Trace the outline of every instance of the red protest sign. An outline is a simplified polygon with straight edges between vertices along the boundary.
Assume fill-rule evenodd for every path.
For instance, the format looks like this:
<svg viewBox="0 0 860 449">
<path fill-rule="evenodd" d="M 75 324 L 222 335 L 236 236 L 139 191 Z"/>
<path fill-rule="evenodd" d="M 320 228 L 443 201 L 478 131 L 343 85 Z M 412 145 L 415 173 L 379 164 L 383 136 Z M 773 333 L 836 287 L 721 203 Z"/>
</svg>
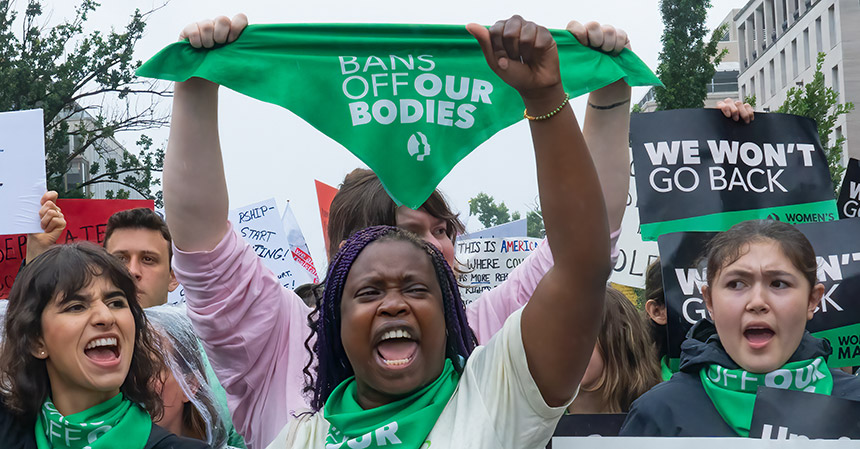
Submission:
<svg viewBox="0 0 860 449">
<path fill-rule="evenodd" d="M 57 204 L 61 209 L 67 221 L 67 226 L 57 243 L 66 243 L 84 240 L 99 244 L 103 244 L 106 224 L 109 217 L 118 211 L 142 207 L 154 209 L 154 200 L 104 200 L 82 199 L 58 199 Z M 26 234 L 0 236 L 0 299 L 7 298 L 13 282 L 23 260 L 26 256 Z"/>
<path fill-rule="evenodd" d="M 327 256 L 327 257 L 331 257 L 329 253 L 329 238 L 327 232 L 329 217 L 329 211 L 332 200 L 337 193 L 338 189 L 317 180 L 315 180 L 316 190 L 318 198 L 321 222 Z"/>
</svg>

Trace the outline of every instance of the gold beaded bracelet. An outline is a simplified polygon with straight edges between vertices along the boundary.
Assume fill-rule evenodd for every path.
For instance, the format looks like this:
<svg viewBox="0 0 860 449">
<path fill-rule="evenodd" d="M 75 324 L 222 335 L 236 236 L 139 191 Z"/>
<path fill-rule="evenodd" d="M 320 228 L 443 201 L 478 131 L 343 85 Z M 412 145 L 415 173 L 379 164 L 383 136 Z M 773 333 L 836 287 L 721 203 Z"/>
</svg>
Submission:
<svg viewBox="0 0 860 449">
<path fill-rule="evenodd" d="M 569 100 L 569 94 L 565 92 L 564 98 L 562 103 L 558 107 L 552 111 L 546 114 L 537 116 L 529 116 L 526 108 L 524 111 L 523 117 L 531 121 L 545 120 L 550 118 L 555 115 L 559 112 L 568 104 Z"/>
</svg>

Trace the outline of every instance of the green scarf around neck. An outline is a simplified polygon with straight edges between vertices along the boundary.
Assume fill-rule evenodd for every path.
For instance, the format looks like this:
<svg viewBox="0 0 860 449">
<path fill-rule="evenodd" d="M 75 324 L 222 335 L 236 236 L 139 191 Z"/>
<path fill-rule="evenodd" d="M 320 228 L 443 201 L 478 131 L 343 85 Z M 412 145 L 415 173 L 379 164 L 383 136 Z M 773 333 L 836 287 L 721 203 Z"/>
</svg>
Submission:
<svg viewBox="0 0 860 449">
<path fill-rule="evenodd" d="M 326 440 L 326 447 L 338 448 L 343 447 L 351 447 L 374 448 L 397 444 L 397 448 L 412 449 L 419 449 L 425 441 L 456 389 L 459 381 L 459 374 L 454 368 L 450 359 L 446 359 L 442 373 L 435 381 L 405 398 L 376 408 L 365 410 L 358 404 L 355 378 L 351 377 L 338 385 L 326 401 L 324 408 L 324 417 L 331 424 Z"/>
<path fill-rule="evenodd" d="M 60 414 L 49 397 L 44 404 L 35 426 L 36 445 L 40 449 L 142 449 L 148 440 L 152 426 L 151 417 L 144 409 L 128 400 L 120 393 L 107 401 L 81 412 L 67 416 Z"/>
<path fill-rule="evenodd" d="M 491 71 L 478 43 L 462 26 L 386 24 L 280 24 L 248 26 L 235 42 L 210 49 L 195 49 L 185 40 L 166 47 L 136 70 L 139 76 L 180 82 L 196 77 L 207 79 L 250 97 L 282 106 L 349 150 L 373 170 L 396 203 L 415 209 L 421 206 L 452 167 L 492 135 L 523 119 L 523 103 L 519 93 Z M 661 85 L 659 79 L 632 51 L 625 49 L 617 57 L 583 46 L 566 30 L 550 30 L 557 44 L 563 85 L 570 98 L 602 88 L 623 78 L 630 86 Z"/>
<path fill-rule="evenodd" d="M 661 377 L 662 381 L 666 381 L 670 380 L 674 373 L 669 366 L 669 361 L 668 356 L 664 356 L 660 359 Z"/>
<path fill-rule="evenodd" d="M 831 395 L 833 387 L 833 379 L 825 360 L 820 356 L 814 359 L 788 363 L 781 368 L 765 374 L 754 374 L 741 369 L 728 369 L 714 363 L 700 370 L 700 376 L 704 389 L 722 418 L 739 436 L 748 437 L 751 423 L 756 393 L 759 386 Z"/>
</svg>

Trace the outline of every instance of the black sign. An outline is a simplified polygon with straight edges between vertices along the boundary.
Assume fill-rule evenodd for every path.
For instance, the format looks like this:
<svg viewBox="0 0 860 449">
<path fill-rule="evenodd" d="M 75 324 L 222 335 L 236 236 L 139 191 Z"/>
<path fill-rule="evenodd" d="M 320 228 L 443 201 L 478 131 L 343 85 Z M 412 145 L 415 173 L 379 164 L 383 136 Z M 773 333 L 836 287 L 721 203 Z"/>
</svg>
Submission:
<svg viewBox="0 0 860 449">
<path fill-rule="evenodd" d="M 783 114 L 758 114 L 752 123 L 744 124 L 725 118 L 720 111 L 712 109 L 685 109 L 632 115 L 630 133 L 643 236 L 647 239 L 666 232 L 687 231 L 721 231 L 740 221 L 776 214 L 780 220 L 794 223 L 836 220 L 837 216 L 827 162 L 819 142 L 815 123 L 807 118 Z M 654 224 L 675 220 L 690 219 L 700 217 L 697 221 L 658 225 Z"/>
<path fill-rule="evenodd" d="M 618 436 L 622 425 L 627 416 L 626 412 L 617 414 L 578 414 L 564 415 L 558 423 L 555 431 L 552 437 L 572 437 L 601 436 Z M 552 449 L 552 439 L 547 446 L 547 449 Z"/>
<path fill-rule="evenodd" d="M 664 293 L 667 312 L 668 355 L 670 360 L 680 358 L 680 347 L 690 327 L 698 321 L 708 315 L 700 289 L 706 284 L 706 260 L 704 260 L 704 253 L 707 243 L 717 234 L 710 232 L 684 232 L 660 235 L 658 242 L 663 280 Z"/>
<path fill-rule="evenodd" d="M 848 163 L 838 199 L 837 204 L 840 218 L 856 218 L 860 217 L 860 160 L 851 158 Z"/>
<path fill-rule="evenodd" d="M 798 391 L 761 387 L 757 391 L 749 437 L 773 440 L 780 440 L 801 438 L 820 439 L 837 439 L 841 438 L 860 439 L 860 402 L 819 394 Z"/>
</svg>

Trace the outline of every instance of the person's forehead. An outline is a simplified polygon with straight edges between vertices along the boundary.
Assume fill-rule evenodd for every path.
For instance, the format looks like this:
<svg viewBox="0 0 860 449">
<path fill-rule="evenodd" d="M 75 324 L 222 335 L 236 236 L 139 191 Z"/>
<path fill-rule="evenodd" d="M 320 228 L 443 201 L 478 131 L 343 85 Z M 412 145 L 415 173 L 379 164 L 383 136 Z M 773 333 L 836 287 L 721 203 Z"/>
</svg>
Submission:
<svg viewBox="0 0 860 449">
<path fill-rule="evenodd" d="M 351 268 L 346 282 L 365 276 L 377 276 L 400 277 L 406 275 L 419 275 L 435 278 L 435 273 L 428 253 L 411 242 L 406 241 L 389 240 L 372 242 L 358 255 Z"/>
<path fill-rule="evenodd" d="M 765 272 L 788 272 L 793 274 L 800 271 L 794 265 L 779 243 L 771 240 L 764 241 L 752 242 L 743 248 L 740 257 L 735 261 L 722 268 L 720 274 L 738 271 Z"/>
<path fill-rule="evenodd" d="M 446 222 L 443 218 L 436 217 L 427 212 L 423 207 L 417 210 L 413 210 L 405 206 L 401 206 L 397 208 L 396 219 L 398 225 L 420 223 L 437 224 L 435 223 Z"/>
<path fill-rule="evenodd" d="M 147 252 L 159 254 L 167 254 L 169 249 L 169 244 L 160 231 L 146 228 L 121 228 L 113 231 L 110 237 L 105 244 L 105 249 L 111 253 L 122 251 L 123 252 Z"/>
</svg>

